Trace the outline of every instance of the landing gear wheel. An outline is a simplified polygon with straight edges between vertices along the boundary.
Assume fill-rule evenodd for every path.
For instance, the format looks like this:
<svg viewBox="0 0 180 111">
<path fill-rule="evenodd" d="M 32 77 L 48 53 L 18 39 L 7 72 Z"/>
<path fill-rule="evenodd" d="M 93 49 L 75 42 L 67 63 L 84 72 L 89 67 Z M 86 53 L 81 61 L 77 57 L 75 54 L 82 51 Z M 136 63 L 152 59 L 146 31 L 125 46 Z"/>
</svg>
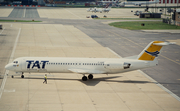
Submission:
<svg viewBox="0 0 180 111">
<path fill-rule="evenodd" d="M 13 74 L 11 77 L 14 78 Z"/>
<path fill-rule="evenodd" d="M 85 76 L 83 76 L 82 79 L 83 81 L 87 81 L 87 77 Z"/>
<path fill-rule="evenodd" d="M 24 78 L 24 75 L 21 75 L 21 78 Z"/>
<path fill-rule="evenodd" d="M 93 79 L 93 75 L 91 74 L 89 74 L 88 77 L 89 79 Z"/>
</svg>

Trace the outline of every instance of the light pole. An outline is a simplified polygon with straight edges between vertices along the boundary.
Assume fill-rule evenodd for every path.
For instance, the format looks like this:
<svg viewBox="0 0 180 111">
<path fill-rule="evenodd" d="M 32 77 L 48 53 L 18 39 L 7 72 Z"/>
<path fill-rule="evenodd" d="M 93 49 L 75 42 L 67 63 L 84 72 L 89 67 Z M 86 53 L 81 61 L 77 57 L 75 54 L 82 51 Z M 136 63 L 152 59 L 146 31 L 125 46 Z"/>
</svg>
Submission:
<svg viewBox="0 0 180 111">
<path fill-rule="evenodd" d="M 179 0 L 177 0 L 177 9 L 178 7 Z"/>
<path fill-rule="evenodd" d="M 165 19 L 166 17 L 166 6 L 167 0 L 165 0 Z"/>
</svg>

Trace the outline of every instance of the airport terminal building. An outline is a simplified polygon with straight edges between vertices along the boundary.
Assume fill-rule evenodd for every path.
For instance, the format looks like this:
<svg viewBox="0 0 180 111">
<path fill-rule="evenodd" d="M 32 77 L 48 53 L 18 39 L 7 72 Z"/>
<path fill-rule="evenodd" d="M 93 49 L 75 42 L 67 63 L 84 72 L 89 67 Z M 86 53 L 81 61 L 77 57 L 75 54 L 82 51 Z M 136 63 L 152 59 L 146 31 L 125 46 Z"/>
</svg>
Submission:
<svg viewBox="0 0 180 111">
<path fill-rule="evenodd" d="M 164 3 L 169 4 L 175 4 L 180 3 L 180 0 L 158 0 L 160 1 L 159 4 L 166 4 Z M 121 2 L 128 1 L 126 2 L 135 1 L 156 1 L 154 0 L 119 0 L 119 2 Z M 96 0 L 99 1 L 105 2 L 110 1 L 108 2 L 118 1 L 116 0 Z"/>
<path fill-rule="evenodd" d="M 101 2 L 102 3 L 114 3 L 118 5 L 119 3 L 124 2 L 140 2 L 144 1 L 142 2 L 146 1 L 147 3 L 151 1 L 157 1 L 155 0 L 14 0 L 10 1 L 12 2 L 11 4 L 9 0 L 0 0 L 0 4 L 9 5 L 7 4 L 18 5 L 38 5 L 53 4 L 73 4 L 71 3 L 75 4 L 79 3 L 81 4 L 92 3 L 97 4 Z M 180 0 L 159 0 L 159 3 L 156 3 L 160 5 L 163 4 L 161 5 L 165 4 L 170 5 L 170 4 L 174 5 L 177 4 L 177 6 L 180 2 Z"/>
<path fill-rule="evenodd" d="M 158 0 L 160 1 L 159 4 L 166 4 L 164 3 L 169 4 L 175 4 L 180 3 L 180 0 Z M 155 0 L 151 0 L 149 1 L 153 1 Z"/>
</svg>

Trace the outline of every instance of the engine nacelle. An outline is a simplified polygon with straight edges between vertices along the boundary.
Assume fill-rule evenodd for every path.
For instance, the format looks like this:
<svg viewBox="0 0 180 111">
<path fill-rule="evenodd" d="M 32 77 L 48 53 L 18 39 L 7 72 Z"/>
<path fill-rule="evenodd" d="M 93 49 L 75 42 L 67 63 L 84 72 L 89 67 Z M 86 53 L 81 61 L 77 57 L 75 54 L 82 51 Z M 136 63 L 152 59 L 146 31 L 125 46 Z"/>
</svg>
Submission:
<svg viewBox="0 0 180 111">
<path fill-rule="evenodd" d="M 122 62 L 114 62 L 108 61 L 104 63 L 104 67 L 108 69 L 113 69 L 111 70 L 116 69 L 126 69 L 130 68 L 131 64 L 130 63 Z"/>
</svg>

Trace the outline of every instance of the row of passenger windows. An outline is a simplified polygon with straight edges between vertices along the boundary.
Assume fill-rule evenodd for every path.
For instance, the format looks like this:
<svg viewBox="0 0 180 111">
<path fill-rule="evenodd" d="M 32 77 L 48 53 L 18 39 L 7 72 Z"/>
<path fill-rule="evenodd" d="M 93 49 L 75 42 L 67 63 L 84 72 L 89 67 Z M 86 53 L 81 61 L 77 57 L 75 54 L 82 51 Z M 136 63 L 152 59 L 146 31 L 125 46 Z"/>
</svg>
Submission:
<svg viewBox="0 0 180 111">
<path fill-rule="evenodd" d="M 47 65 L 103 65 L 105 64 L 99 63 L 47 63 Z"/>
</svg>

